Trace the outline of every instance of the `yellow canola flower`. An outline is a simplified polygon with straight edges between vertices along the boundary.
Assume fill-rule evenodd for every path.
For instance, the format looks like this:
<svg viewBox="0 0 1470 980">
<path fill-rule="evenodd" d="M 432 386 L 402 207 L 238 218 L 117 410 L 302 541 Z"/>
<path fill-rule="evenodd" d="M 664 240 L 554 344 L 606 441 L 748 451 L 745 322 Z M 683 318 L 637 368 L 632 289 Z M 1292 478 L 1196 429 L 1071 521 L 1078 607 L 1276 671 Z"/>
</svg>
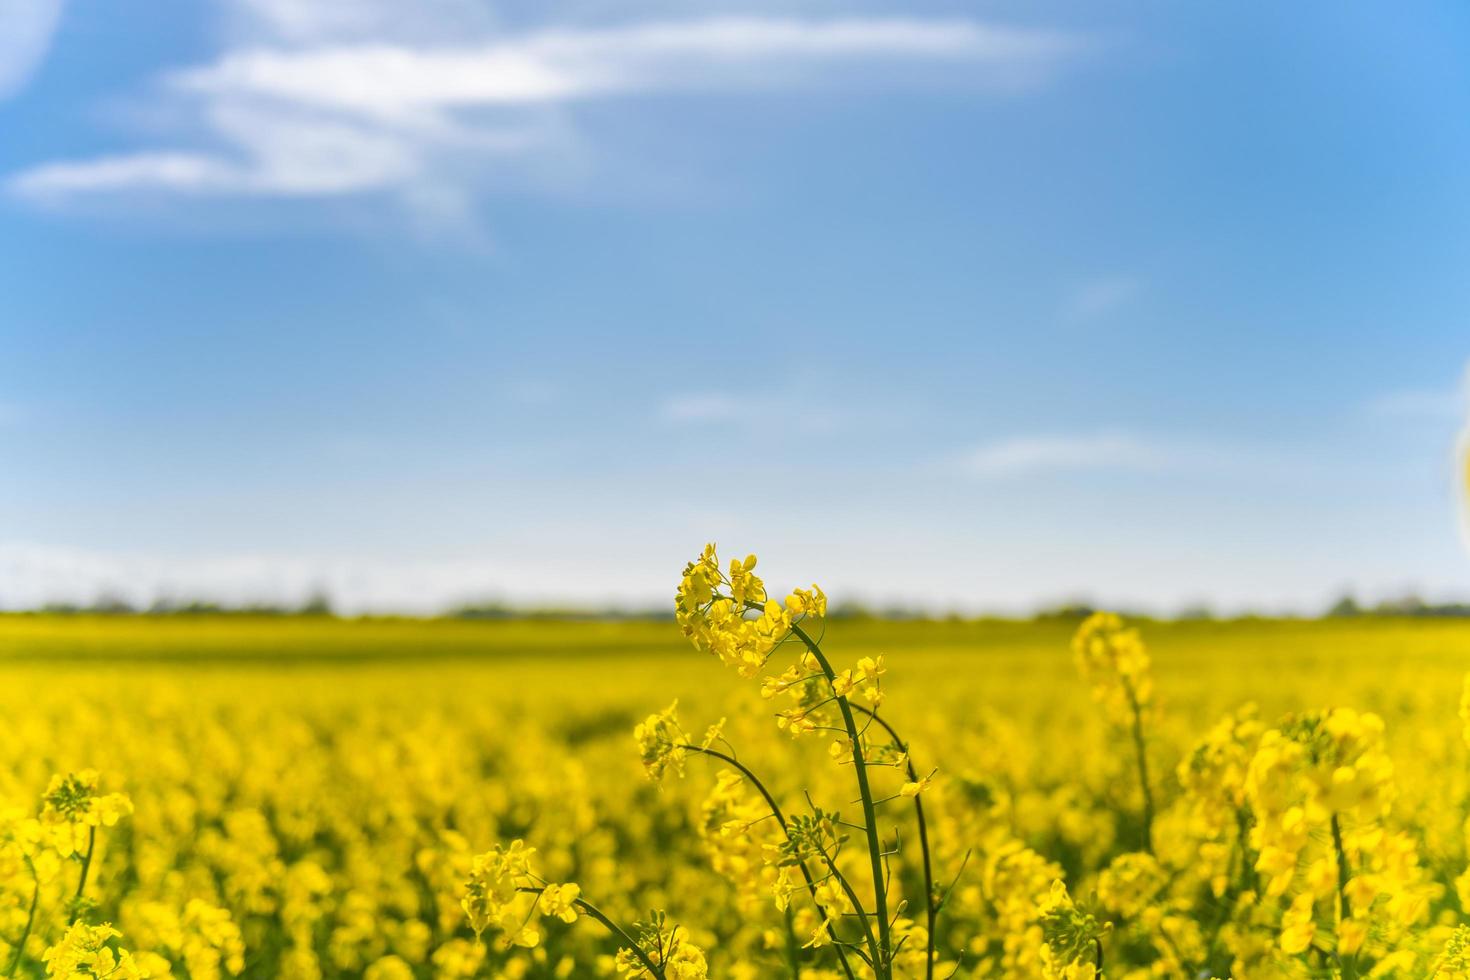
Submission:
<svg viewBox="0 0 1470 980">
<path fill-rule="evenodd" d="M 579 916 L 579 910 L 576 903 L 580 895 L 580 887 L 576 884 L 547 884 L 539 896 L 538 909 L 543 916 L 559 919 L 566 923 L 575 922 Z"/>
<path fill-rule="evenodd" d="M 131 800 L 123 793 L 101 793 L 99 789 L 100 777 L 96 770 L 86 769 L 75 772 L 53 776 L 44 794 L 40 820 L 54 829 L 54 843 L 63 856 L 82 851 L 87 847 L 90 833 L 100 827 L 113 827 L 121 819 L 134 811 Z"/>
<path fill-rule="evenodd" d="M 783 604 L 769 598 L 763 581 L 755 573 L 757 558 L 753 555 L 729 562 L 727 571 L 722 569 L 714 544 L 708 544 L 698 558 L 686 566 L 676 596 L 676 622 L 697 649 L 712 654 L 746 678 L 756 677 L 781 643 L 788 637 L 794 624 L 804 618 L 825 616 L 827 607 L 826 595 L 814 584 L 810 590 L 795 589 Z"/>
<path fill-rule="evenodd" d="M 535 888 L 535 880 L 529 869 L 529 859 L 536 852 L 517 839 L 507 850 L 498 845 L 490 852 L 474 857 L 462 904 L 471 927 L 478 936 L 489 930 L 497 931 L 497 943 L 503 948 L 514 946 L 530 948 L 540 944 L 540 933 L 531 917 L 538 904 L 536 892 L 523 890 Z"/>
<path fill-rule="evenodd" d="M 679 724 L 676 712 L 677 700 L 662 712 L 648 716 L 645 721 L 635 727 L 634 737 L 646 775 L 652 780 L 659 781 L 670 768 L 678 775 L 682 776 L 684 771 L 683 764 L 688 750 L 683 747 L 689 742 Z M 717 725 L 711 731 L 710 743 L 719 734 Z"/>
<path fill-rule="evenodd" d="M 1470 980 L 1470 926 L 1459 925 L 1445 943 L 1433 975 L 1438 980 Z"/>
<path fill-rule="evenodd" d="M 110 940 L 120 938 L 121 934 L 109 924 L 89 925 L 83 922 L 76 922 L 70 926 L 60 940 L 45 951 L 42 958 L 46 968 L 46 976 L 58 980 L 144 980 L 151 975 L 140 966 L 129 951 L 108 945 Z"/>
<path fill-rule="evenodd" d="M 1148 653 L 1137 630 L 1126 626 L 1118 615 L 1107 612 L 1097 612 L 1088 617 L 1077 630 L 1073 642 L 1073 651 L 1080 673 L 1089 684 L 1094 699 L 1103 706 L 1110 719 L 1119 724 L 1131 723 L 1135 714 L 1146 711 L 1153 699 L 1153 686 Z"/>
<path fill-rule="evenodd" d="M 1470 747 L 1470 673 L 1466 673 L 1463 683 L 1459 706 L 1459 717 L 1462 723 L 1462 736 L 1466 745 Z"/>
</svg>

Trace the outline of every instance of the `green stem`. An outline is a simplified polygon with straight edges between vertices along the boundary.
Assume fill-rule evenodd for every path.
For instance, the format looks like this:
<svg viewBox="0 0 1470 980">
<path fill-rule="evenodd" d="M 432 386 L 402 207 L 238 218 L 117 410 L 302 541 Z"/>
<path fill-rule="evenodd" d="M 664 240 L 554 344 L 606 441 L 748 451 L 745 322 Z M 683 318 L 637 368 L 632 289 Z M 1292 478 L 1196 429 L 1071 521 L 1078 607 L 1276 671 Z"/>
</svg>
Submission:
<svg viewBox="0 0 1470 980">
<path fill-rule="evenodd" d="M 878 920 L 878 949 L 873 964 L 876 980 L 892 980 L 890 960 L 891 940 L 881 842 L 878 834 L 875 809 L 859 733 L 856 725 L 852 708 L 845 696 L 837 695 L 836 700 L 851 742 L 856 779 L 862 804 L 875 898 L 875 914 Z M 815 641 L 798 625 L 793 622 L 791 629 L 817 661 L 830 684 L 835 684 L 836 675 L 829 662 Z"/>
<path fill-rule="evenodd" d="M 1350 875 L 1348 860 L 1343 842 L 1338 815 L 1334 813 L 1330 820 L 1330 827 L 1337 860 L 1340 917 L 1344 920 L 1350 918 L 1350 906 L 1347 891 L 1347 887 Z"/>
<path fill-rule="evenodd" d="M 1238 806 L 1236 810 L 1237 834 L 1241 857 L 1241 881 L 1243 890 L 1258 891 L 1258 884 L 1250 844 L 1250 815 L 1244 806 Z"/>
<path fill-rule="evenodd" d="M 823 861 L 829 868 L 833 877 L 840 885 L 852 906 L 856 910 L 864 932 L 864 938 L 868 945 L 871 954 L 877 951 L 877 944 L 868 921 L 868 916 L 863 908 L 860 897 L 856 893 L 847 878 L 837 869 L 835 855 L 829 855 L 819 843 L 816 848 Z"/>
<path fill-rule="evenodd" d="M 33 927 L 38 904 L 40 886 L 38 877 L 30 858 L 26 857 L 26 864 L 31 873 L 33 881 L 33 892 L 24 929 L 18 942 L 7 974 L 8 978 L 13 978 L 23 957 L 25 946 Z"/>
<path fill-rule="evenodd" d="M 926 899 L 926 908 L 928 939 L 926 967 L 926 980 L 933 980 L 937 940 L 935 935 L 938 911 L 937 898 L 934 891 L 927 825 L 922 800 L 920 794 L 913 797 L 922 856 L 922 866 Z M 854 709 L 869 717 L 886 731 L 899 751 L 905 755 L 908 778 L 914 782 L 919 782 L 919 776 L 910 756 L 907 743 L 903 741 L 893 727 L 873 710 L 855 704 Z"/>
<path fill-rule="evenodd" d="M 68 921 L 68 927 L 75 923 L 81 914 L 81 901 L 95 850 L 96 838 L 96 826 L 89 827 L 88 846 L 83 860 L 77 888 L 73 899 L 71 912 Z"/>
<path fill-rule="evenodd" d="M 789 904 L 783 915 L 787 940 L 787 959 L 793 980 L 800 980 L 800 963 L 801 959 L 800 944 L 795 931 L 791 909 Z"/>
<path fill-rule="evenodd" d="M 624 947 L 630 950 L 656 980 L 666 980 L 664 971 L 661 966 L 654 964 L 648 956 L 626 932 L 592 904 L 578 897 L 572 902 L 575 906 L 604 926 L 619 942 Z M 516 891 L 539 895 L 546 889 L 537 887 L 519 886 Z"/>
<path fill-rule="evenodd" d="M 1154 802 L 1150 784 L 1142 720 L 1142 710 L 1131 683 L 1124 677 L 1123 684 L 1132 712 L 1132 737 L 1136 751 L 1139 775 L 1143 799 L 1142 830 L 1142 840 L 1143 850 L 1151 854 L 1153 850 L 1151 829 L 1154 816 Z"/>
<path fill-rule="evenodd" d="M 734 768 L 757 789 L 767 804 L 773 817 L 781 828 L 783 835 L 787 835 L 787 823 L 783 813 L 773 796 L 759 779 L 750 769 L 733 757 L 716 750 L 690 744 L 682 744 L 681 748 L 715 758 Z M 799 867 L 817 911 L 823 921 L 827 921 L 829 916 L 818 899 L 815 884 L 804 862 L 800 862 Z M 851 980 L 855 979 L 841 944 L 833 943 L 844 973 Z M 840 874 L 835 867 L 829 865 L 831 872 L 840 878 Z M 791 923 L 788 916 L 788 928 Z M 799 970 L 792 975 L 797 976 Z"/>
</svg>

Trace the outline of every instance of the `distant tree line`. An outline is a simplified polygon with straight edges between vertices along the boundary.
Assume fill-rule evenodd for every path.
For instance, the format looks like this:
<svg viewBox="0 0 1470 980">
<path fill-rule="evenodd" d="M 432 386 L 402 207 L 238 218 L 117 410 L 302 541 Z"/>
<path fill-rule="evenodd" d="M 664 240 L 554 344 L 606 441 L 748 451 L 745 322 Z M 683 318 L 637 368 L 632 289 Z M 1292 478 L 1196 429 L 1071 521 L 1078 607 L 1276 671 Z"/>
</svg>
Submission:
<svg viewBox="0 0 1470 980">
<path fill-rule="evenodd" d="M 330 595 L 320 589 L 299 604 L 254 603 L 228 604 L 202 599 L 161 598 L 143 606 L 107 593 L 88 604 L 56 602 L 28 611 L 55 615 L 244 616 L 279 616 L 332 617 L 338 615 Z M 672 609 L 629 607 L 583 607 L 567 605 L 519 605 L 501 600 L 460 605 L 431 618 L 496 621 L 519 620 L 570 621 L 665 621 L 673 618 Z M 835 620 L 910 621 L 970 621 L 978 619 L 1028 619 L 1042 623 L 1078 623 L 1096 610 L 1086 602 L 1069 602 L 1042 608 L 1027 616 L 989 616 L 955 612 L 941 613 L 895 604 L 875 606 L 850 601 L 832 604 L 829 616 Z M 1345 594 L 1323 611 L 1323 618 L 1368 617 L 1470 617 L 1470 602 L 1430 603 L 1417 596 L 1410 595 L 1369 605 L 1360 604 L 1352 594 Z M 1252 615 L 1220 617 L 1206 605 L 1192 605 L 1168 617 L 1123 611 L 1129 618 L 1199 621 L 1221 618 L 1256 618 Z"/>
<path fill-rule="evenodd" d="M 1470 603 L 1461 602 L 1441 603 L 1430 603 L 1417 596 L 1409 595 L 1396 599 L 1383 601 L 1371 606 L 1360 605 L 1352 594 L 1345 594 L 1328 608 L 1326 616 L 1334 618 L 1372 615 L 1404 617 L 1470 617 Z"/>
<path fill-rule="evenodd" d="M 261 603 L 226 604 L 204 599 L 159 598 L 146 605 L 140 605 L 118 596 L 105 594 L 88 604 L 61 602 L 45 603 L 34 611 L 47 614 L 72 615 L 228 615 L 255 616 L 335 616 L 331 598 L 325 592 L 317 591 L 300 604 L 292 605 Z"/>
</svg>

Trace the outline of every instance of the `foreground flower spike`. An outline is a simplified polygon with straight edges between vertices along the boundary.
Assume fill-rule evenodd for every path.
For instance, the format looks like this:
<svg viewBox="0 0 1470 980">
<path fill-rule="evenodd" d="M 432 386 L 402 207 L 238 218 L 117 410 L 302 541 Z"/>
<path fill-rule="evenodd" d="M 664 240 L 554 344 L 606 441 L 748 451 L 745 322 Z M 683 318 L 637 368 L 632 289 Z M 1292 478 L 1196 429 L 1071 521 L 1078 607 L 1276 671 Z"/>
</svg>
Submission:
<svg viewBox="0 0 1470 980">
<path fill-rule="evenodd" d="M 854 666 L 837 672 L 808 626 L 826 616 L 828 599 L 818 586 L 793 589 L 782 603 L 771 599 L 752 555 L 723 564 L 712 544 L 685 568 L 676 595 L 676 622 L 694 645 L 748 678 L 760 677 L 788 641 L 795 649 L 788 664 L 762 677 L 761 696 L 786 702 L 776 716 L 777 726 L 795 737 L 822 730 L 836 733 L 826 756 L 853 777 L 861 818 L 848 820 L 803 794 L 808 810 L 790 817 L 760 778 L 738 758 L 724 734 L 724 719 L 709 727 L 697 743 L 680 725 L 676 703 L 636 724 L 633 733 L 645 774 L 656 782 L 672 771 L 682 777 L 689 756 L 705 756 L 726 766 L 704 806 L 699 836 L 712 865 L 736 885 L 744 906 L 774 908 L 786 932 L 766 931 L 770 947 L 783 947 L 792 980 L 894 980 L 898 977 L 933 979 L 938 961 L 934 924 L 945 895 L 934 885 L 923 797 L 933 786 L 937 770 L 921 776 L 909 757 L 908 746 L 878 710 L 884 700 L 884 657 L 863 655 Z M 705 980 L 706 956 L 683 929 L 668 925 L 661 910 L 625 931 L 582 899 L 579 887 L 542 882 L 529 868 L 529 850 L 518 841 L 474 859 L 462 906 L 475 933 L 494 932 L 501 948 L 538 946 L 537 915 L 572 921 L 581 913 L 601 921 L 619 943 L 615 969 L 630 980 Z M 894 801 L 912 805 L 918 830 L 918 869 L 922 872 L 924 924 L 908 918 L 895 858 L 903 859 L 900 832 L 880 830 L 878 807 Z M 869 769 L 890 769 L 902 774 L 880 798 L 874 791 Z M 850 858 L 843 851 L 859 838 L 861 850 Z"/>
<path fill-rule="evenodd" d="M 812 931 L 804 939 L 802 949 L 834 948 L 844 975 L 855 976 L 846 952 L 851 948 L 878 980 L 894 977 L 902 949 L 906 968 L 917 955 L 923 976 L 933 977 L 936 960 L 934 926 L 941 898 L 934 889 L 927 832 L 921 796 L 933 780 L 934 772 L 921 778 L 908 759 L 907 747 L 877 711 L 884 699 L 881 677 L 887 672 L 882 656 L 860 658 L 855 667 L 835 670 L 806 622 L 826 616 L 827 598 L 819 586 L 794 589 L 781 604 L 771 599 L 765 584 L 755 573 L 758 562 L 754 554 L 722 565 L 714 545 L 709 545 L 685 568 L 676 597 L 676 620 L 696 648 L 715 656 L 744 677 L 759 676 L 786 642 L 794 639 L 801 651 L 784 669 L 763 676 L 762 698 L 785 698 L 789 705 L 777 713 L 777 725 L 794 738 L 822 730 L 839 733 L 829 744 L 828 757 L 854 774 L 862 823 L 845 823 L 835 814 L 828 815 L 808 799 L 813 814 L 785 820 L 777 803 L 749 770 L 705 744 L 695 750 L 724 759 L 759 789 L 788 840 L 769 849 L 787 873 L 776 875 L 778 906 L 783 909 L 798 887 L 788 871 L 798 869 L 815 908 Z M 925 896 L 926 928 L 902 919 L 903 901 L 895 911 L 888 897 L 891 872 L 887 862 L 899 850 L 897 836 L 890 851 L 881 838 L 876 808 L 892 800 L 912 801 L 917 816 Z M 681 764 L 683 757 L 663 744 L 677 738 L 668 715 L 652 716 L 635 733 L 650 775 Z M 866 845 L 871 902 L 864 898 L 836 859 L 848 835 L 835 833 L 839 825 L 861 830 Z M 875 765 L 901 770 L 909 777 L 894 791 L 878 799 L 872 788 L 868 771 Z M 891 737 L 892 745 L 871 746 L 866 733 L 874 723 Z M 856 935 L 838 935 L 845 918 L 859 930 Z M 791 966 L 799 973 L 800 957 Z"/>
</svg>

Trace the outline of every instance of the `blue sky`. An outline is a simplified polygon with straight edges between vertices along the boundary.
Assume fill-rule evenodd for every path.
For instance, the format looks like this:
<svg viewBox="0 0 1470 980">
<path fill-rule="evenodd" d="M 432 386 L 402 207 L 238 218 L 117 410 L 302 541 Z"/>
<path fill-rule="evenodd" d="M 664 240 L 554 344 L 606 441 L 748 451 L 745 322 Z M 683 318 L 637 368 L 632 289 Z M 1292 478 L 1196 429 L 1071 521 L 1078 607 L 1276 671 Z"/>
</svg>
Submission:
<svg viewBox="0 0 1470 980">
<path fill-rule="evenodd" d="M 1470 9 L 1454 3 L 1345 8 L 1338 4 L 544 3 L 360 0 L 164 0 L 139 6 L 0 0 L 0 606 L 118 593 L 283 601 L 324 586 L 347 608 L 428 610 L 471 597 L 660 603 L 704 540 L 759 553 L 777 583 L 817 580 L 842 597 L 1009 611 L 1073 597 L 1167 610 L 1201 600 L 1226 609 L 1315 609 L 1338 593 L 1470 595 L 1470 565 L 1457 528 L 1455 457 L 1470 341 Z"/>
</svg>

